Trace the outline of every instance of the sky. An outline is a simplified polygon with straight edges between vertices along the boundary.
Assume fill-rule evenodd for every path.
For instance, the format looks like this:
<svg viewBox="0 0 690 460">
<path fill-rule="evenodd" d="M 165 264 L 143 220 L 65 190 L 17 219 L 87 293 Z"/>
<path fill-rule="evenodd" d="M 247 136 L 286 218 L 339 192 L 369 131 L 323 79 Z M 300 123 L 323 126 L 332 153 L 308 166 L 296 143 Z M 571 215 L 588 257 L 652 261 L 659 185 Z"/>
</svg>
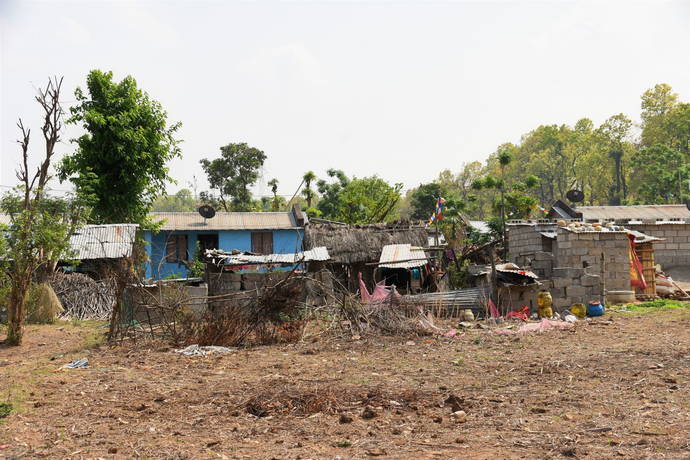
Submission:
<svg viewBox="0 0 690 460">
<path fill-rule="evenodd" d="M 17 117 L 33 128 L 31 153 L 37 159 L 45 149 L 40 134 L 40 108 L 32 98 L 50 75 L 64 76 L 63 105 L 75 104 L 74 89 L 84 85 L 89 69 L 111 70 L 117 80 L 132 74 L 141 88 L 165 107 L 171 122 L 181 122 L 182 156 L 169 165 L 176 182 L 168 187 L 169 194 L 196 181 L 198 192 L 208 187 L 198 160 L 219 156 L 219 146 L 241 141 L 263 150 L 268 157 L 254 193 L 269 196 L 268 180 L 278 178 L 280 194 L 292 196 L 305 171 L 312 170 L 321 178 L 330 167 L 344 170 L 350 176 L 364 177 L 376 174 L 392 183 L 403 182 L 405 189 L 433 180 L 443 168 L 458 172 L 464 163 L 487 158 L 502 142 L 518 143 L 522 135 L 542 124 L 573 124 L 584 116 L 598 123 L 619 112 L 639 121 L 640 94 L 657 83 L 669 83 L 684 101 L 690 101 L 690 1 L 496 1 L 492 2 L 352 1 L 228 2 L 194 1 L 0 1 L 0 186 L 16 185 L 15 170 L 19 157 Z M 82 134 L 77 126 L 68 127 L 57 150 L 59 156 L 75 150 L 68 140 Z M 54 190 L 70 190 L 70 184 L 53 182 Z"/>
</svg>

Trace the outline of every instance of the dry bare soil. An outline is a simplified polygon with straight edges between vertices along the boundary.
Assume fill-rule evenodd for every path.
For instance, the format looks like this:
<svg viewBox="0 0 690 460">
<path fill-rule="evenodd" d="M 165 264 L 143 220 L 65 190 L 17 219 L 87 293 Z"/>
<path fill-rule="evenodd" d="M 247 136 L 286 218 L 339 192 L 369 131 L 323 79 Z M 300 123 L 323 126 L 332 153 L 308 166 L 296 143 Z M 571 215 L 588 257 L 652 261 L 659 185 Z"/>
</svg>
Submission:
<svg viewBox="0 0 690 460">
<path fill-rule="evenodd" d="M 578 326 L 575 330 L 505 337 L 480 328 L 455 338 L 371 338 L 356 340 L 313 338 L 299 344 L 262 347 L 207 357 L 185 357 L 158 345 L 92 349 L 80 349 L 93 339 L 94 328 L 65 325 L 30 327 L 22 349 L 0 348 L 0 402 L 11 401 L 16 409 L 0 422 L 0 458 L 162 458 L 341 459 L 378 457 L 403 459 L 626 458 L 690 458 L 690 309 L 613 314 Z M 87 355 L 92 366 L 85 370 L 57 370 L 63 363 Z M 451 415 L 452 410 L 464 410 L 466 418 Z M 58 352 L 66 356 L 51 361 Z"/>
</svg>

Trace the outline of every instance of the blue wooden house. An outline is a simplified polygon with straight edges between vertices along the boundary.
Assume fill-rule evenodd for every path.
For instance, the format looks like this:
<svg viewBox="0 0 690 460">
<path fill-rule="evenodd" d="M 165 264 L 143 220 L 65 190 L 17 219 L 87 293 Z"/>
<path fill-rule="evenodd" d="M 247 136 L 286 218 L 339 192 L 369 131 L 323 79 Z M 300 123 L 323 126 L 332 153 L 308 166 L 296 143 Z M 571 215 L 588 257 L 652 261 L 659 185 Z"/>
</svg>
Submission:
<svg viewBox="0 0 690 460">
<path fill-rule="evenodd" d="M 154 222 L 164 222 L 158 232 L 144 231 L 148 259 L 145 275 L 146 279 L 162 279 L 168 277 L 179 277 L 186 278 L 188 274 L 188 263 L 196 257 L 198 249 L 203 254 L 206 249 L 236 250 L 261 254 L 288 254 L 301 251 L 304 234 L 304 227 L 308 218 L 296 205 L 291 212 L 217 212 L 213 218 L 206 219 L 196 212 L 157 212 L 152 214 Z"/>
</svg>

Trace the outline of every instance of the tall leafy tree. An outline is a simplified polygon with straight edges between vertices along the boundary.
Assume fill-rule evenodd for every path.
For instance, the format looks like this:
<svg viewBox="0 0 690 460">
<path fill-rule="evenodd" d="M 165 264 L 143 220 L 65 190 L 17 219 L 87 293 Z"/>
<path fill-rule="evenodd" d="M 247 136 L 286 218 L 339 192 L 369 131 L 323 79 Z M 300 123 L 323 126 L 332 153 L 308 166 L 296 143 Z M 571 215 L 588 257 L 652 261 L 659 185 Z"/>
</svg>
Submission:
<svg viewBox="0 0 690 460">
<path fill-rule="evenodd" d="M 220 148 L 221 156 L 212 160 L 204 159 L 200 161 L 211 188 L 218 191 L 221 204 L 225 211 L 250 211 L 253 206 L 250 188 L 258 179 L 260 170 L 264 163 L 266 156 L 264 152 L 245 143 L 231 143 Z"/>
<path fill-rule="evenodd" d="M 392 186 L 382 179 L 376 176 L 349 179 L 342 171 L 332 169 L 326 172 L 334 181 L 329 183 L 324 180 L 318 181 L 317 186 L 322 196 L 318 204 L 318 208 L 324 218 L 352 224 L 364 224 L 391 221 L 399 217 L 398 209 L 401 196 L 402 184 L 396 184 Z"/>
<path fill-rule="evenodd" d="M 690 175 L 690 166 L 686 162 L 683 154 L 679 151 L 662 144 L 657 144 L 651 147 L 645 148 L 634 154 L 631 164 L 634 172 L 637 200 L 644 203 L 655 204 L 662 202 L 671 203 L 683 202 L 687 197 L 687 186 Z"/>
<path fill-rule="evenodd" d="M 410 218 L 420 220 L 425 220 L 434 214 L 436 203 L 438 198 L 446 195 L 444 188 L 438 183 L 433 182 L 425 184 L 421 184 L 411 192 L 410 201 L 411 211 Z"/>
<path fill-rule="evenodd" d="M 614 183 L 609 201 L 610 205 L 620 205 L 627 196 L 627 188 L 624 164 L 624 158 L 629 144 L 624 141 L 629 135 L 632 125 L 632 121 L 621 113 L 607 119 L 597 130 L 604 147 L 608 152 L 609 156 L 613 161 L 615 182 Z"/>
<path fill-rule="evenodd" d="M 92 206 L 91 219 L 97 223 L 137 223 L 144 226 L 152 225 L 147 218 L 154 199 L 164 191 L 166 183 L 171 181 L 167 165 L 173 159 L 180 156 L 179 141 L 175 136 L 179 123 L 169 124 L 166 113 L 160 104 L 139 88 L 134 78 L 129 76 L 118 82 L 114 81 L 112 72 L 93 70 L 87 76 L 86 93 L 80 87 L 74 92 L 78 103 L 71 110 L 72 116 L 69 122 L 80 125 L 87 132 L 74 141 L 77 147 L 75 152 L 66 156 L 60 164 L 59 171 L 61 180 L 69 179 L 74 184 L 79 194 L 90 199 Z"/>
<path fill-rule="evenodd" d="M 278 197 L 278 187 L 279 181 L 275 178 L 273 178 L 266 184 L 271 187 L 271 191 L 273 195 L 273 198 L 271 206 L 272 211 L 278 211 L 280 207 L 282 197 Z"/>
<path fill-rule="evenodd" d="M 17 188 L 3 198 L 0 207 L 10 218 L 10 226 L 0 234 L 0 238 L 6 239 L 1 246 L 7 250 L 2 259 L 7 266 L 3 267 L 10 279 L 10 292 L 8 302 L 8 329 L 6 342 L 10 345 L 21 345 L 23 338 L 23 328 L 26 315 L 26 299 L 30 285 L 36 274 L 53 260 L 56 260 L 69 251 L 70 222 L 66 214 L 65 200 L 54 200 L 47 197 L 48 183 L 51 178 L 50 169 L 55 147 L 61 138 L 64 114 L 60 101 L 62 79 L 49 80 L 45 89 L 41 89 L 35 99 L 41 105 L 44 123 L 41 130 L 45 141 L 45 152 L 35 172 L 29 171 L 31 129 L 25 127 L 21 119 L 17 122 L 22 136 L 18 142 L 21 147 L 21 159 L 17 174 L 20 184 Z"/>
<path fill-rule="evenodd" d="M 317 177 L 313 171 L 308 171 L 303 175 L 303 179 L 304 187 L 302 192 L 302 196 L 304 197 L 307 202 L 308 209 L 312 207 L 312 202 L 315 197 L 315 193 L 311 186 L 314 181 L 315 181 Z"/>
</svg>

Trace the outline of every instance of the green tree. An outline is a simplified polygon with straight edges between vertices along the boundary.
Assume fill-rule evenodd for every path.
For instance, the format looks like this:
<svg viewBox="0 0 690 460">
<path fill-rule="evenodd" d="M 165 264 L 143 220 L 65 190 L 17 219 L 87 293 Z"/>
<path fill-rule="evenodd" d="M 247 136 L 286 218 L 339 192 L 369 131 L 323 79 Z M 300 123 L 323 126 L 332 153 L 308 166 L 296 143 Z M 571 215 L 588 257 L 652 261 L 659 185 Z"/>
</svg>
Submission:
<svg viewBox="0 0 690 460">
<path fill-rule="evenodd" d="M 674 93 L 671 86 L 665 83 L 660 83 L 649 89 L 644 92 L 641 97 L 641 107 L 642 129 L 641 140 L 643 145 L 648 147 L 657 144 L 662 144 L 667 143 L 667 126 L 668 116 L 676 106 L 678 102 L 678 95 Z"/>
<path fill-rule="evenodd" d="M 315 197 L 315 193 L 311 186 L 312 182 L 317 179 L 315 174 L 313 171 L 309 171 L 303 175 L 303 181 L 304 187 L 302 191 L 302 195 L 305 199 L 307 203 L 307 207 L 312 209 L 312 202 Z"/>
<path fill-rule="evenodd" d="M 342 170 L 337 170 L 332 168 L 327 171 L 327 176 L 331 178 L 331 182 L 321 179 L 317 181 L 317 188 L 321 197 L 317 206 L 318 209 L 324 218 L 332 219 L 339 214 L 340 204 L 340 196 L 344 188 L 348 186 L 350 180 Z"/>
<path fill-rule="evenodd" d="M 260 168 L 263 166 L 266 156 L 264 152 L 245 143 L 231 143 L 220 148 L 222 156 L 213 160 L 203 159 L 200 162 L 209 182 L 211 188 L 218 191 L 220 201 L 225 211 L 248 211 L 252 209 L 252 196 L 249 188 L 258 180 Z"/>
<path fill-rule="evenodd" d="M 661 201 L 668 203 L 679 203 L 684 201 L 687 197 L 686 189 L 690 172 L 690 166 L 685 161 L 684 155 L 680 152 L 662 144 L 658 144 L 638 151 L 632 158 L 632 166 L 637 186 L 636 194 L 638 201 L 655 205 Z"/>
<path fill-rule="evenodd" d="M 152 205 L 152 211 L 159 212 L 189 212 L 197 210 L 197 203 L 190 189 L 184 188 L 172 195 L 162 195 L 156 198 Z"/>
<path fill-rule="evenodd" d="M 154 199 L 165 190 L 166 183 L 170 181 L 167 165 L 170 160 L 180 156 L 179 141 L 174 137 L 180 123 L 168 125 L 166 113 L 160 104 L 138 88 L 135 79 L 129 75 L 120 82 L 114 82 L 112 73 L 93 69 L 87 76 L 87 95 L 78 87 L 75 93 L 78 104 L 71 109 L 72 116 L 69 122 L 80 125 L 88 132 L 75 140 L 77 150 L 63 159 L 59 168 L 60 180 L 70 179 L 79 194 L 90 199 L 92 206 L 91 219 L 97 223 L 137 223 L 143 226 L 152 225 L 148 218 Z"/>
<path fill-rule="evenodd" d="M 47 197 L 47 185 L 50 179 L 50 168 L 55 146 L 60 140 L 64 113 L 60 103 L 60 93 L 62 80 L 50 80 L 46 88 L 40 90 L 36 100 L 42 107 L 44 123 L 42 127 L 42 132 L 45 142 L 45 153 L 35 173 L 29 172 L 29 147 L 31 130 L 24 127 L 20 118 L 18 125 L 21 135 L 20 143 L 22 156 L 17 175 L 21 185 L 5 197 L 0 204 L 0 209 L 11 217 L 9 228 L 0 237 L 6 239 L 2 245 L 7 248 L 4 260 L 8 265 L 6 271 L 10 280 L 10 291 L 8 305 L 8 330 L 6 343 L 13 345 L 21 345 L 23 337 L 23 328 L 26 315 L 26 298 L 34 275 L 52 260 L 56 260 L 69 251 L 69 221 L 58 214 L 62 208 L 58 202 Z"/>
<path fill-rule="evenodd" d="M 432 182 L 425 184 L 420 184 L 417 188 L 412 191 L 410 198 L 410 203 L 411 209 L 410 218 L 418 220 L 428 220 L 434 213 L 436 206 L 437 199 L 445 195 L 445 189 L 438 183 Z"/>
<path fill-rule="evenodd" d="M 386 181 L 376 176 L 349 179 L 342 171 L 331 169 L 327 173 L 330 177 L 335 179 L 331 184 L 323 180 L 318 181 L 317 186 L 322 196 L 318 204 L 318 209 L 324 218 L 352 224 L 364 224 L 391 221 L 399 217 L 398 207 L 401 196 L 402 184 L 389 185 Z"/>
<path fill-rule="evenodd" d="M 609 205 L 620 205 L 627 196 L 627 188 L 625 172 L 625 158 L 626 150 L 629 154 L 630 145 L 624 141 L 629 135 L 632 124 L 631 120 L 621 113 L 608 118 L 597 130 L 599 135 L 605 149 L 607 149 L 610 157 L 613 161 L 615 182 L 612 188 L 611 196 L 609 200 Z"/>
<path fill-rule="evenodd" d="M 267 184 L 271 187 L 271 191 L 273 195 L 271 210 L 273 211 L 277 211 L 280 209 L 281 201 L 279 201 L 283 198 L 278 196 L 278 186 L 279 182 L 276 178 L 272 178 Z"/>
</svg>

